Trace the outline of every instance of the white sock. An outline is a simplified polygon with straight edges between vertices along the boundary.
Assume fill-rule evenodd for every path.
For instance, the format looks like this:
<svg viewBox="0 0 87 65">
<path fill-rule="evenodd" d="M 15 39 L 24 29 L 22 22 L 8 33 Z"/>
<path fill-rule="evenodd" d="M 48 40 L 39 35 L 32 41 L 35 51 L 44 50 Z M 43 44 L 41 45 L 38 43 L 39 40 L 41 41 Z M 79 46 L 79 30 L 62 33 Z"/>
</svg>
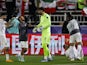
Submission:
<svg viewBox="0 0 87 65">
<path fill-rule="evenodd" d="M 82 48 L 82 45 L 78 45 L 77 47 L 78 55 L 79 58 L 83 58 L 84 56 Z"/>
<path fill-rule="evenodd" d="M 47 59 L 47 56 L 44 56 L 44 59 Z"/>
<path fill-rule="evenodd" d="M 77 46 L 78 56 L 80 58 L 81 58 L 82 52 L 82 47 L 83 46 L 79 45 Z"/>
<path fill-rule="evenodd" d="M 9 54 L 6 54 L 6 60 L 9 60 Z"/>
<path fill-rule="evenodd" d="M 78 56 L 76 47 L 74 45 L 73 49 L 74 47 L 74 55 L 76 59 Z"/>
<path fill-rule="evenodd" d="M 74 46 L 70 46 L 70 58 L 73 59 L 74 59 Z"/>
<path fill-rule="evenodd" d="M 84 54 L 82 49 L 81 56 L 83 58 L 84 58 Z"/>
</svg>

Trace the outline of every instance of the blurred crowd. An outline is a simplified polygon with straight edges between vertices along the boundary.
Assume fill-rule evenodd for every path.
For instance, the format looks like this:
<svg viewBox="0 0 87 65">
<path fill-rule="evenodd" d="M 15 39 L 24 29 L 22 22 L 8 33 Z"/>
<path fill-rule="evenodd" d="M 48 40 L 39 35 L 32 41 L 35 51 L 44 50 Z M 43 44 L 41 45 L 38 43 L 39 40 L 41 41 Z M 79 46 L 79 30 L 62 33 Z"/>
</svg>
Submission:
<svg viewBox="0 0 87 65">
<path fill-rule="evenodd" d="M 0 0 L 0 15 L 1 13 L 1 12 L 6 11 L 6 16 L 7 14 L 6 20 L 5 18 L 6 21 L 11 23 L 11 27 L 7 29 L 8 33 L 14 33 L 12 32 L 19 33 L 16 31 L 15 30 L 19 29 L 17 28 L 19 23 L 18 22 L 18 18 L 21 16 L 23 16 L 25 17 L 25 22 L 29 23 L 31 29 L 31 27 L 34 27 L 32 25 L 38 24 L 39 18 L 37 15 L 36 10 L 37 12 L 37 8 L 42 7 L 43 7 L 45 12 L 49 14 L 52 14 L 59 10 L 59 11 L 63 10 L 62 11 L 66 10 L 64 11 L 69 10 L 82 10 L 82 14 L 84 15 L 84 13 L 83 9 L 86 8 L 87 10 L 87 0 Z M 29 13 L 27 15 L 29 16 L 24 16 L 24 15 L 25 13 L 23 12 L 27 11 Z M 30 23 L 33 22 L 33 24 Z M 86 17 L 85 19 L 87 19 Z"/>
<path fill-rule="evenodd" d="M 38 7 L 50 8 L 54 8 L 57 7 L 57 9 L 81 9 L 87 6 L 87 0 L 4 0 L 0 0 L 0 9 L 5 9 L 6 8 L 5 4 L 7 4 L 4 2 L 12 2 L 13 1 L 16 7 L 19 8 L 21 5 L 22 1 L 23 1 L 27 4 L 24 5 L 27 10 L 29 8 L 28 5 L 32 5 Z"/>
<path fill-rule="evenodd" d="M 45 12 L 50 14 L 54 13 L 59 10 L 82 10 L 82 9 L 87 7 L 87 0 L 0 0 L 0 11 L 4 11 L 3 10 L 7 11 L 7 17 L 6 21 L 10 21 L 8 20 L 11 19 L 11 18 L 15 13 L 17 18 L 18 17 L 21 15 L 24 16 L 24 11 L 28 11 L 29 12 L 29 16 L 31 21 L 37 21 L 35 20 L 39 18 L 35 18 L 38 17 L 36 15 L 36 11 L 38 7 L 43 7 L 45 11 Z M 85 13 L 83 12 L 82 12 L 83 14 Z"/>
</svg>

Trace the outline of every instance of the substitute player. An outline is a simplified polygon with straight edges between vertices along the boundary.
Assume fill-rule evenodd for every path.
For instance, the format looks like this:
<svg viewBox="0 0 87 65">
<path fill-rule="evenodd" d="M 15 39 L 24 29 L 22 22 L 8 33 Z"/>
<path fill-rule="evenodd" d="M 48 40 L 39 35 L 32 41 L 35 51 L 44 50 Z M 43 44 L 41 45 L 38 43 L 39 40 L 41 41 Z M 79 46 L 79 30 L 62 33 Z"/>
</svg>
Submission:
<svg viewBox="0 0 87 65">
<path fill-rule="evenodd" d="M 77 52 L 78 56 L 78 59 L 81 60 L 83 59 L 83 55 L 82 44 L 82 34 L 81 36 L 79 25 L 76 19 L 73 19 L 70 13 L 67 13 L 68 23 L 67 27 L 70 35 L 70 40 L 69 41 L 70 45 L 69 49 L 70 47 L 70 55 L 71 61 L 74 61 L 74 56 L 75 52 L 74 47 L 75 49 L 75 44 L 73 43 L 77 43 L 77 50 L 78 54 Z"/>
<path fill-rule="evenodd" d="M 8 28 L 9 24 L 5 21 L 4 22 L 4 18 L 5 18 L 7 17 L 3 14 L 1 14 L 0 19 L 0 46 L 1 48 L 0 53 L 5 52 L 6 56 L 6 62 L 12 62 L 14 61 L 10 60 L 9 55 L 9 45 L 7 43 L 5 32 L 7 26 Z"/>
<path fill-rule="evenodd" d="M 52 58 L 50 52 L 50 51 L 47 46 L 50 42 L 50 37 L 51 33 L 50 29 L 51 25 L 51 21 L 50 16 L 46 13 L 45 13 L 43 8 L 40 8 L 36 11 L 41 15 L 40 19 L 40 23 L 33 29 L 34 34 L 36 31 L 42 31 L 42 40 L 41 38 L 42 42 L 42 46 L 44 51 L 44 59 L 40 61 L 43 62 L 47 62 L 52 60 Z"/>
<path fill-rule="evenodd" d="M 25 60 L 24 61 L 24 56 L 25 52 L 28 50 L 28 46 L 27 35 L 28 37 L 27 33 L 28 25 L 29 24 L 25 23 L 25 18 L 22 16 L 21 16 L 18 18 L 20 23 L 19 24 L 19 42 L 21 46 L 22 50 L 21 49 L 21 53 L 18 54 L 18 59 L 20 62 L 24 62 Z"/>
</svg>

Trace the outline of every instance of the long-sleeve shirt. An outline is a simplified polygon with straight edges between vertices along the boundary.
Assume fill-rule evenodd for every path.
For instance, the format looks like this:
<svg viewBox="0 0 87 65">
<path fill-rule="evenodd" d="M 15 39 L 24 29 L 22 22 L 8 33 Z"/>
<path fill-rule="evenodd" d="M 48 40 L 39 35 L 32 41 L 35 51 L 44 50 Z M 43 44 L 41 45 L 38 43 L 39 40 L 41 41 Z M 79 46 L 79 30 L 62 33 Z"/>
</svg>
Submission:
<svg viewBox="0 0 87 65">
<path fill-rule="evenodd" d="M 51 20 L 49 15 L 45 13 L 40 17 L 40 22 L 37 26 L 38 28 L 42 26 L 43 28 L 42 33 L 42 37 L 45 36 L 50 36 L 51 32 L 50 28 L 51 26 Z"/>
</svg>

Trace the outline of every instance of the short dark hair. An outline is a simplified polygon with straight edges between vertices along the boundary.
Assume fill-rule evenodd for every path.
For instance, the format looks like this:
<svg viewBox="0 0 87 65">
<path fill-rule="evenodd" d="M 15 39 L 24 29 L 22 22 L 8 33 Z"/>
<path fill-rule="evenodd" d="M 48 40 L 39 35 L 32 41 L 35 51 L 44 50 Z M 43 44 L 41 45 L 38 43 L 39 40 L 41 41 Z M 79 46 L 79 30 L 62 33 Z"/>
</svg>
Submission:
<svg viewBox="0 0 87 65">
<path fill-rule="evenodd" d="M 41 8 L 38 8 L 38 10 L 43 10 L 44 12 L 44 8 L 43 7 L 39 7 Z"/>
<path fill-rule="evenodd" d="M 72 19 L 73 17 L 71 13 L 69 12 L 65 14 L 68 15 L 66 16 Z"/>
<path fill-rule="evenodd" d="M 72 17 L 71 13 L 67 12 L 69 13 L 66 13 L 68 17 Z"/>
</svg>

